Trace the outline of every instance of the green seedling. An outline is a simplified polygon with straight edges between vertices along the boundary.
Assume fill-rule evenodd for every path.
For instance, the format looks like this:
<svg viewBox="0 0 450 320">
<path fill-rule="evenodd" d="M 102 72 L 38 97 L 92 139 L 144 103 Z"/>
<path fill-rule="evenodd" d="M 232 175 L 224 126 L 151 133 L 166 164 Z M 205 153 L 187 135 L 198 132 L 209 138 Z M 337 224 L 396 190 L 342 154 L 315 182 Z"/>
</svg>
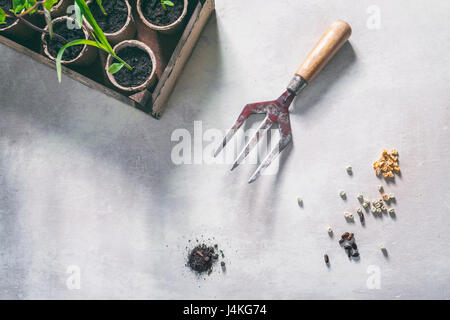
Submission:
<svg viewBox="0 0 450 320">
<path fill-rule="evenodd" d="M 96 0 L 96 2 L 104 15 L 107 15 L 107 13 L 103 7 L 102 4 L 102 0 Z"/>
<path fill-rule="evenodd" d="M 172 6 L 173 8 L 174 4 L 172 1 L 166 0 L 161 0 L 161 4 L 164 10 L 167 10 L 167 7 L 165 6 Z"/>
<path fill-rule="evenodd" d="M 111 64 L 108 70 L 109 73 L 113 74 L 119 71 L 125 66 L 130 70 L 132 70 L 132 67 L 115 54 L 114 50 L 109 43 L 104 33 L 98 25 L 91 12 L 88 6 L 84 0 L 75 0 L 75 12 L 76 20 L 79 26 L 81 27 L 83 18 L 84 17 L 93 29 L 92 34 L 94 40 L 88 40 L 84 39 L 74 40 L 66 44 L 62 47 L 58 53 L 56 61 L 56 67 L 57 71 L 58 81 L 61 82 L 61 75 L 62 71 L 61 64 L 63 54 L 66 49 L 72 46 L 79 45 L 88 45 L 96 47 L 110 54 L 119 62 Z"/>
</svg>

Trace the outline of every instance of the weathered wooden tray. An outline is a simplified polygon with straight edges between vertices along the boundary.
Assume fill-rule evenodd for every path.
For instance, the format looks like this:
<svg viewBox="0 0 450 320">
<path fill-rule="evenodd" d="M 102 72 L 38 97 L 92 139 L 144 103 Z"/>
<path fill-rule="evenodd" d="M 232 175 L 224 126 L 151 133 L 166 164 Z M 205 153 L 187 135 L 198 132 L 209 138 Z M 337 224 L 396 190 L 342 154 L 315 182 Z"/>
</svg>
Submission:
<svg viewBox="0 0 450 320">
<path fill-rule="evenodd" d="M 111 96 L 159 119 L 178 78 L 211 14 L 215 8 L 215 0 L 189 0 L 188 14 L 184 21 L 185 27 L 175 35 L 164 35 L 148 29 L 139 19 L 136 13 L 136 0 L 130 0 L 138 30 L 136 38 L 150 46 L 156 55 L 158 67 L 156 71 L 158 79 L 154 86 L 143 91 L 128 95 L 116 89 L 110 84 L 104 71 L 105 54 L 99 54 L 95 62 L 89 67 L 63 67 L 63 72 L 84 84 Z M 13 38 L 0 35 L 0 42 L 35 59 L 40 62 L 55 68 L 55 62 L 42 55 L 40 37 L 35 37 L 31 41 L 21 42 Z"/>
</svg>

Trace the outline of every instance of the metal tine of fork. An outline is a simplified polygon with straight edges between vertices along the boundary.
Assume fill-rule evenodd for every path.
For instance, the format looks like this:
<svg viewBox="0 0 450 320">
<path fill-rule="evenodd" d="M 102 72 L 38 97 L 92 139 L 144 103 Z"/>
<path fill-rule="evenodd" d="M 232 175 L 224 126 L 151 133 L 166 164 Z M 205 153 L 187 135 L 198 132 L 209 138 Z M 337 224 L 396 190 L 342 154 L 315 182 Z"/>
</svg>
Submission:
<svg viewBox="0 0 450 320">
<path fill-rule="evenodd" d="M 251 184 L 252 183 L 260 177 L 262 173 L 272 162 L 284 149 L 292 140 L 292 135 L 290 134 L 288 135 L 282 135 L 282 136 L 277 146 L 274 147 L 257 169 L 247 183 Z"/>
<path fill-rule="evenodd" d="M 272 125 L 273 124 L 272 120 L 270 120 L 269 116 L 266 116 L 266 117 L 258 128 L 256 132 L 252 137 L 238 156 L 235 161 L 231 169 L 231 171 L 232 171 L 243 162 L 250 152 L 257 144 L 259 140 L 264 134 Z"/>
<path fill-rule="evenodd" d="M 228 131 L 223 140 L 221 144 L 215 152 L 213 157 L 217 157 L 217 156 L 223 149 L 232 138 L 234 135 L 239 129 L 248 117 L 248 113 L 247 115 L 245 108 L 239 116 L 235 123 Z"/>
</svg>

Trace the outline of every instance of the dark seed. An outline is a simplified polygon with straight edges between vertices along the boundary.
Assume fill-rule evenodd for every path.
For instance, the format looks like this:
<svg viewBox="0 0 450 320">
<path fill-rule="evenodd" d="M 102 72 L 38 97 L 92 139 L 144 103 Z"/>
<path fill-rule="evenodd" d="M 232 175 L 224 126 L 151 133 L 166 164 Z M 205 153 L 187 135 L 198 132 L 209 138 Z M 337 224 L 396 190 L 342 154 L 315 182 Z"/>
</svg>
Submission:
<svg viewBox="0 0 450 320">
<path fill-rule="evenodd" d="M 356 243 L 353 243 L 352 246 L 353 249 L 357 250 L 357 246 Z"/>
<path fill-rule="evenodd" d="M 355 252 L 351 255 L 354 257 L 358 257 L 359 255 L 359 253 L 357 252 Z"/>
<path fill-rule="evenodd" d="M 221 263 L 222 268 L 223 267 L 225 266 L 225 262 L 223 260 Z"/>
<path fill-rule="evenodd" d="M 329 257 L 326 253 L 324 256 L 324 260 L 327 265 L 329 262 Z"/>
</svg>

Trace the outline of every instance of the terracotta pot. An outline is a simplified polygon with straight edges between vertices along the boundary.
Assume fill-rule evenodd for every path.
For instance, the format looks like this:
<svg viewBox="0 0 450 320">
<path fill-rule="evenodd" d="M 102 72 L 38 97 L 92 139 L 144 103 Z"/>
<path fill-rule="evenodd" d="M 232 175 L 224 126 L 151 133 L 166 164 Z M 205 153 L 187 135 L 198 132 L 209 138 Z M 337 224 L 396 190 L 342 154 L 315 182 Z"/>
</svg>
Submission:
<svg viewBox="0 0 450 320">
<path fill-rule="evenodd" d="M 82 66 L 86 66 L 92 64 L 96 57 L 98 49 L 92 46 L 84 45 L 83 49 L 77 57 L 71 60 L 62 60 L 61 63 L 65 65 Z M 46 56 L 55 61 L 57 57 L 53 57 L 48 50 L 48 45 L 45 39 L 46 35 L 43 33 L 41 37 L 44 52 Z M 54 25 L 55 24 L 61 21 L 67 20 L 71 20 L 76 23 L 75 19 L 66 16 L 62 16 L 53 20 Z M 85 35 L 85 39 L 89 39 L 89 33 L 86 27 L 82 26 L 82 29 Z M 46 25 L 45 30 L 49 29 Z"/>
<path fill-rule="evenodd" d="M 108 41 L 113 45 L 125 40 L 133 39 L 136 33 L 136 27 L 134 19 L 132 15 L 132 10 L 128 0 L 125 0 L 128 10 L 128 14 L 127 19 L 123 27 L 119 30 L 113 33 L 104 33 Z M 83 15 L 83 21 L 87 28 L 92 32 L 92 28 Z M 92 0 L 88 1 L 88 6 L 92 1 Z"/>
<path fill-rule="evenodd" d="M 142 22 L 148 27 L 153 30 L 155 30 L 164 34 L 172 34 L 178 31 L 182 28 L 183 24 L 182 23 L 185 17 L 186 17 L 188 5 L 188 0 L 183 0 L 184 2 L 184 8 L 180 17 L 170 25 L 162 26 L 155 25 L 148 21 L 143 14 L 141 7 L 141 4 L 143 0 L 137 0 L 137 4 L 136 5 L 138 14 Z"/>
<path fill-rule="evenodd" d="M 50 12 L 52 18 L 56 18 L 58 17 L 68 15 L 67 10 L 69 6 L 74 4 L 74 0 L 60 0 L 58 3 L 53 6 Z M 37 11 L 37 15 L 38 13 L 45 22 L 44 14 L 44 11 L 42 9 L 38 10 Z M 42 6 L 39 7 L 42 8 Z"/>
<path fill-rule="evenodd" d="M 132 92 L 141 91 L 148 87 L 152 86 L 156 80 L 156 59 L 155 55 L 151 49 L 147 45 L 142 42 L 135 40 L 126 40 L 117 44 L 113 49 L 116 54 L 123 48 L 132 46 L 137 47 L 147 52 L 151 59 L 152 63 L 152 71 L 147 80 L 142 84 L 138 86 L 134 87 L 124 87 L 117 83 L 113 75 L 108 72 L 109 67 L 112 63 L 117 62 L 111 55 L 108 55 L 105 67 L 105 70 L 109 80 L 114 86 L 123 91 L 128 92 Z"/>
</svg>

